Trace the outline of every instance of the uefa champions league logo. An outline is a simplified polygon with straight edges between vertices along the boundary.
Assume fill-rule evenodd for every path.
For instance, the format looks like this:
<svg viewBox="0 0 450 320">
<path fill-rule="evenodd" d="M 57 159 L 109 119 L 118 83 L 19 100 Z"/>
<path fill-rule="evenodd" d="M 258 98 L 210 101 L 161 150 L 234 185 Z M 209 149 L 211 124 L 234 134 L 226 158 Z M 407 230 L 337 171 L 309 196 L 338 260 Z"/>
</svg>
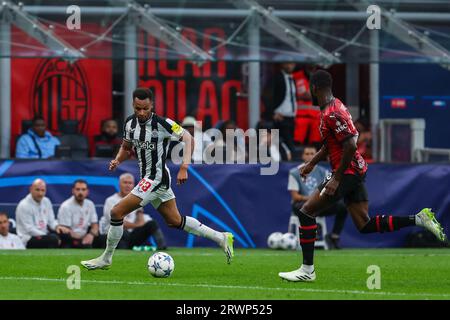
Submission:
<svg viewBox="0 0 450 320">
<path fill-rule="evenodd" d="M 319 184 L 318 183 L 316 178 L 311 176 L 307 176 L 305 183 L 306 187 L 311 190 L 316 188 L 315 187 Z"/>
</svg>

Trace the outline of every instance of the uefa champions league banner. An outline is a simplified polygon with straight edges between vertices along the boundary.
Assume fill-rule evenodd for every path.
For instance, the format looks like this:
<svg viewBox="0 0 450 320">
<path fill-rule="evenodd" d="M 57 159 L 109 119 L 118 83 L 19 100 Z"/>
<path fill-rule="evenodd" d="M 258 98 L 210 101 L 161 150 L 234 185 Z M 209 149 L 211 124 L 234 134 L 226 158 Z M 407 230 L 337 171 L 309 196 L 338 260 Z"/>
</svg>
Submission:
<svg viewBox="0 0 450 320">
<path fill-rule="evenodd" d="M 168 164 L 172 175 L 172 185 L 180 212 L 185 215 L 191 215 L 214 228 L 234 232 L 236 247 L 266 247 L 266 241 L 269 234 L 276 231 L 287 232 L 290 213 L 290 197 L 287 191 L 288 171 L 297 164 L 283 162 L 277 175 L 260 175 L 260 165 L 192 165 L 189 170 L 189 181 L 185 184 L 178 187 L 174 181 L 179 167 L 172 164 Z M 118 190 L 118 176 L 125 172 L 131 172 L 138 179 L 138 169 L 135 161 L 128 161 L 122 164 L 117 171 L 112 173 L 107 170 L 109 161 L 101 160 L 79 162 L 69 161 L 14 161 L 9 160 L 0 162 L 0 210 L 5 211 L 13 218 L 16 204 L 28 193 L 30 183 L 39 176 L 48 182 L 47 195 L 55 205 L 55 215 L 59 204 L 71 195 L 71 186 L 74 180 L 82 178 L 89 182 L 90 197 L 97 206 L 99 218 L 102 214 L 104 200 Z M 407 215 L 415 213 L 424 207 L 432 207 L 437 213 L 437 217 L 443 224 L 446 233 L 450 232 L 450 197 L 448 180 L 450 182 L 450 165 L 389 165 L 374 164 L 369 167 L 367 185 L 370 201 L 370 215 L 383 214 Z M 342 234 L 341 242 L 344 247 L 404 247 L 406 234 L 419 229 L 407 228 L 395 233 L 361 235 L 357 231 L 349 216 Z M 145 208 L 145 212 L 155 218 L 160 224 L 167 238 L 169 246 L 183 246 L 192 247 L 213 245 L 210 241 L 189 235 L 184 232 L 166 227 L 158 213 L 150 205 Z M 327 220 L 328 231 L 332 228 L 334 218 L 330 216 Z"/>
</svg>

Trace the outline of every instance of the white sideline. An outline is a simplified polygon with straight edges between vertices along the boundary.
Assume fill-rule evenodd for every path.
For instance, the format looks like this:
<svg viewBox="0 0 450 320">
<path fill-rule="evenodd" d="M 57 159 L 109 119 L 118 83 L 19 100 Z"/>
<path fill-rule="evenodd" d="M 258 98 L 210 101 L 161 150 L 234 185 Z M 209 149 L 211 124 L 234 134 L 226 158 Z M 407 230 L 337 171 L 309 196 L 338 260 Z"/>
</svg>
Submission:
<svg viewBox="0 0 450 320">
<path fill-rule="evenodd" d="M 397 257 L 406 256 L 425 256 L 429 257 L 438 256 L 450 256 L 450 253 L 426 253 L 426 250 L 422 253 L 363 253 L 365 252 L 357 253 L 348 253 L 340 250 L 334 253 L 328 252 L 319 252 L 318 255 L 322 257 L 343 257 L 380 256 L 393 256 Z M 12 256 L 10 255 L 33 256 L 38 256 L 42 257 L 42 253 L 36 252 L 29 252 L 32 250 L 0 250 L 0 255 L 5 255 Z M 224 252 L 217 250 L 217 252 L 173 252 L 173 256 L 222 256 Z M 90 251 L 82 250 L 78 250 L 70 252 L 60 252 L 56 248 L 54 252 L 46 252 L 47 255 L 56 256 L 85 256 Z M 278 253 L 275 249 L 273 253 L 258 253 L 259 256 L 286 256 L 293 253 L 299 253 L 302 251 L 280 251 Z M 150 251 L 146 252 L 138 251 L 137 254 L 141 253 L 152 254 L 155 252 Z M 238 249 L 235 253 L 236 257 L 240 255 Z M 132 251 L 130 250 L 126 250 L 127 253 Z M 246 256 L 251 257 L 251 251 L 250 254 Z M 120 252 L 117 256 L 120 256 Z"/>
<path fill-rule="evenodd" d="M 81 280 L 82 283 L 114 284 L 133 285 L 165 286 L 182 287 L 205 288 L 230 289 L 257 290 L 262 290 L 266 291 L 269 290 L 280 291 L 303 292 L 326 293 L 358 294 L 367 295 L 390 296 L 405 296 L 428 297 L 450 297 L 450 294 L 422 293 L 387 292 L 373 291 L 347 290 L 321 289 L 299 288 L 262 287 L 260 286 L 240 286 L 224 285 L 202 284 L 186 284 L 180 283 L 160 282 L 118 281 L 94 280 Z M 0 277 L 0 281 L 3 280 L 37 281 L 60 282 L 66 282 L 68 279 L 54 278 L 30 277 Z"/>
</svg>

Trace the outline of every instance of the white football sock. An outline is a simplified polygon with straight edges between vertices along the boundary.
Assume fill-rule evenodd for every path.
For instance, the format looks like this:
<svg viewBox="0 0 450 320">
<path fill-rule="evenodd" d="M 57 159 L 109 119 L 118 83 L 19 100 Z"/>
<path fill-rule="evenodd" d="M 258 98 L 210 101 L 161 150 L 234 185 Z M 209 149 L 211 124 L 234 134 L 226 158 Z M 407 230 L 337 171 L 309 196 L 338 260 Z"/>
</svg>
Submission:
<svg viewBox="0 0 450 320">
<path fill-rule="evenodd" d="M 308 265 L 302 264 L 301 269 L 304 271 L 308 273 L 312 273 L 314 270 L 314 265 Z"/>
<path fill-rule="evenodd" d="M 106 248 L 103 254 L 104 259 L 109 262 L 111 262 L 112 257 L 114 253 L 114 251 L 123 235 L 123 225 L 117 226 L 115 226 L 111 225 L 108 231 L 107 237 Z"/>
<path fill-rule="evenodd" d="M 192 217 L 188 216 L 185 216 L 185 224 L 183 230 L 192 234 L 199 236 L 201 236 L 214 241 L 215 242 L 219 245 L 222 245 L 224 238 L 224 237 L 223 233 L 216 231 L 205 225 L 201 223 L 196 219 Z"/>
<path fill-rule="evenodd" d="M 422 228 L 423 224 L 423 223 L 420 217 L 416 214 L 415 217 L 415 225 L 417 226 L 421 226 Z"/>
</svg>

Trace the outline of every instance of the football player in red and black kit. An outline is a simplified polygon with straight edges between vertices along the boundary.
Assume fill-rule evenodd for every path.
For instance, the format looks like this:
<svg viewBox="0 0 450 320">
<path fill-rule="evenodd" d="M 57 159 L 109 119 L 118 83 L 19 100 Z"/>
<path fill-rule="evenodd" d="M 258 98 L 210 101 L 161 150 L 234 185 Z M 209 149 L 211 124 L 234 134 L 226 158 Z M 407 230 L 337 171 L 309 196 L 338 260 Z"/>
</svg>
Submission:
<svg viewBox="0 0 450 320">
<path fill-rule="evenodd" d="M 313 260 L 317 226 L 315 217 L 321 211 L 343 198 L 355 225 L 361 233 L 390 232 L 409 226 L 421 226 L 432 232 L 440 241 L 445 241 L 445 235 L 442 228 L 429 208 L 424 208 L 417 215 L 403 216 L 379 215 L 368 217 L 368 197 L 364 182 L 366 172 L 368 168 L 367 164 L 357 150 L 356 142 L 358 135 L 349 112 L 342 102 L 333 96 L 332 89 L 332 78 L 330 74 L 322 69 L 312 75 L 310 83 L 314 105 L 319 105 L 321 112 L 320 132 L 322 137 L 323 145 L 311 161 L 301 167 L 300 173 L 303 178 L 311 172 L 318 162 L 326 159 L 329 155 L 332 171 L 332 175 L 327 178 L 296 213 L 300 221 L 300 243 L 302 248 L 303 262 L 299 269 L 289 272 L 280 272 L 279 277 L 291 281 L 314 281 L 316 277 Z"/>
</svg>

